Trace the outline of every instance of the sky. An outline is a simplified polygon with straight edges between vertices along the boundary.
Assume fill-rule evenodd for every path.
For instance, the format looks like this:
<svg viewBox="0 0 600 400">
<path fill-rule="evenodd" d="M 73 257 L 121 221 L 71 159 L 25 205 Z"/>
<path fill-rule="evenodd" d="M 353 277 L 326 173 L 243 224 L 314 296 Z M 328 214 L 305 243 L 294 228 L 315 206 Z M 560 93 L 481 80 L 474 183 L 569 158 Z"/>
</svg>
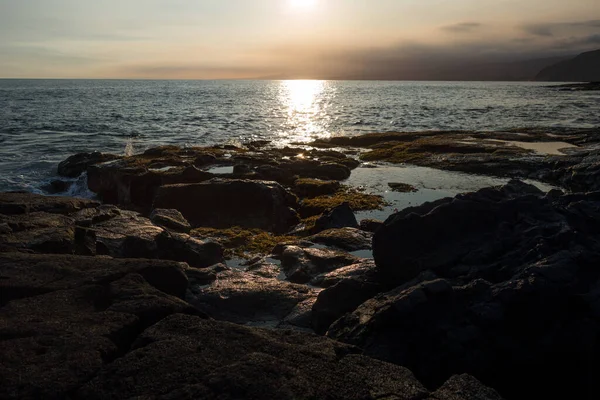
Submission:
<svg viewBox="0 0 600 400">
<path fill-rule="evenodd" d="M 477 75 L 505 64 L 537 59 L 549 60 L 600 48 L 600 2 L 594 0 L 208 0 L 0 0 L 0 78 L 116 78 L 183 79 L 423 79 L 455 75 L 459 80 L 467 74 Z"/>
</svg>

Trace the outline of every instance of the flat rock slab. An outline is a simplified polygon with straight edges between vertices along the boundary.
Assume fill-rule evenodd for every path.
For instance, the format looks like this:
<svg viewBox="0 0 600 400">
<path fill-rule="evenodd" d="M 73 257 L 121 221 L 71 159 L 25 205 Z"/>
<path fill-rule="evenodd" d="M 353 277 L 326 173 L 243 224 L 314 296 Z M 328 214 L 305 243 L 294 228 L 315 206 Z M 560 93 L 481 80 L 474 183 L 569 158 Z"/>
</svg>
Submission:
<svg viewBox="0 0 600 400">
<path fill-rule="evenodd" d="M 101 367 L 124 354 L 141 331 L 169 315 L 176 313 L 203 314 L 177 296 L 183 294 L 187 287 L 187 280 L 180 264 L 167 262 L 49 255 L 14 254 L 0 254 L 0 357 L 2 361 L 0 368 L 0 399 L 64 398 L 95 376 Z"/>
<path fill-rule="evenodd" d="M 201 398 L 216 399 L 373 399 L 388 398 L 414 400 L 427 398 L 429 393 L 405 368 L 374 360 L 355 353 L 357 349 L 322 337 L 287 331 L 272 331 L 246 327 L 224 322 L 211 321 L 183 315 L 174 315 L 149 328 L 137 339 L 129 353 L 104 368 L 97 376 L 75 393 L 74 398 L 91 399 L 149 397 L 187 399 Z"/>
<path fill-rule="evenodd" d="M 216 279 L 211 285 L 190 287 L 191 294 L 186 298 L 189 302 L 216 319 L 256 326 L 276 327 L 282 325 L 287 317 L 294 312 L 299 304 L 310 299 L 315 300 L 318 291 L 309 287 L 275 279 L 262 277 L 255 273 L 232 270 L 228 270 L 217 274 Z M 307 319 L 305 326 L 300 326 L 310 329 L 310 319 Z"/>
<path fill-rule="evenodd" d="M 81 286 L 99 284 L 116 280 L 130 273 L 136 273 L 141 275 L 149 282 L 160 290 L 177 297 L 184 298 L 187 289 L 188 281 L 184 271 L 188 265 L 181 263 L 169 261 L 133 259 L 114 259 L 107 257 L 89 257 L 65 255 L 41 255 L 14 253 L 0 253 L 0 304 L 5 304 L 11 300 L 47 293 L 58 290 L 74 289 Z"/>
<path fill-rule="evenodd" d="M 34 212 L 42 212 L 66 214 L 74 212 L 85 208 L 96 207 L 99 203 L 91 200 L 65 197 L 42 196 L 23 192 L 5 192 L 0 194 L 0 214 L 8 215 L 23 214 Z"/>
</svg>

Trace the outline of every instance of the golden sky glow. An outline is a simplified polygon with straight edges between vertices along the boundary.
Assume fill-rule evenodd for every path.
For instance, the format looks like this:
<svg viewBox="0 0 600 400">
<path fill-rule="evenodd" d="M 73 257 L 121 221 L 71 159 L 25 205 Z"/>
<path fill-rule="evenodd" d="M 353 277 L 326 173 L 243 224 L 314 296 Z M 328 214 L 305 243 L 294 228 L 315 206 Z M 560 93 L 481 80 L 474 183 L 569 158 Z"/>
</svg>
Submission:
<svg viewBox="0 0 600 400">
<path fill-rule="evenodd" d="M 413 77 L 425 69 L 470 60 L 508 61 L 564 55 L 600 48 L 600 11 L 597 0 L 458 0 L 450 2 L 439 0 L 120 0 L 93 2 L 77 0 L 0 0 L 0 77 L 151 78 L 211 79 L 216 78 L 363 78 Z"/>
</svg>

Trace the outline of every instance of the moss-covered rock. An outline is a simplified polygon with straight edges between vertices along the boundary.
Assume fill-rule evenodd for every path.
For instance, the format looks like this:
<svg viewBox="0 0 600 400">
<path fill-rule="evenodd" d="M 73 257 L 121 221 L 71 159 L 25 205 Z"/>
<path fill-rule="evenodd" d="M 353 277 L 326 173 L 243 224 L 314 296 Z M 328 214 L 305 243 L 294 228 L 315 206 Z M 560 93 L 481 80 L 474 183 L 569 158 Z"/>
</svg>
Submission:
<svg viewBox="0 0 600 400">
<path fill-rule="evenodd" d="M 297 240 L 295 236 L 277 235 L 258 229 L 247 229 L 239 227 L 226 228 L 228 229 L 202 228 L 194 229 L 191 234 L 196 237 L 203 238 L 211 238 L 217 241 L 226 249 L 226 253 L 230 256 L 246 256 L 248 253 L 253 254 L 270 254 L 271 250 L 279 243 L 288 242 Z"/>
<path fill-rule="evenodd" d="M 295 181 L 292 189 L 295 194 L 302 198 L 312 198 L 325 195 L 331 195 L 337 192 L 342 187 L 338 181 L 328 181 L 316 179 L 302 178 Z"/>
<path fill-rule="evenodd" d="M 304 199 L 301 203 L 299 212 L 302 219 L 321 214 L 327 210 L 341 205 L 347 202 L 354 211 L 371 210 L 380 209 L 384 206 L 385 202 L 382 196 L 364 193 L 347 186 L 342 186 L 340 190 L 331 195 L 318 196 L 314 198 Z"/>
</svg>

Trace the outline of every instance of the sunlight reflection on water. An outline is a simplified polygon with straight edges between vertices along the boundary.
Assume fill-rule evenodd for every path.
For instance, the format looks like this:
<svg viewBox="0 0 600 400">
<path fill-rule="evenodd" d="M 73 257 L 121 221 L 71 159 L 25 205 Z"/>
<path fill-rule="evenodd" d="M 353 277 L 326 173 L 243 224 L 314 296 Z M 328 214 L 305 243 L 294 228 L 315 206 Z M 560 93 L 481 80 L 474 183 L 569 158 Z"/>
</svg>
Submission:
<svg viewBox="0 0 600 400">
<path fill-rule="evenodd" d="M 307 142 L 318 137 L 320 138 L 329 137 L 331 134 L 327 129 L 330 118 L 326 112 L 330 102 L 335 98 L 335 88 L 326 81 L 312 80 L 290 80 L 281 82 L 279 93 L 279 98 L 282 105 L 287 110 L 287 119 L 286 124 L 288 131 L 279 133 L 281 137 L 290 140 L 301 142 Z"/>
</svg>

